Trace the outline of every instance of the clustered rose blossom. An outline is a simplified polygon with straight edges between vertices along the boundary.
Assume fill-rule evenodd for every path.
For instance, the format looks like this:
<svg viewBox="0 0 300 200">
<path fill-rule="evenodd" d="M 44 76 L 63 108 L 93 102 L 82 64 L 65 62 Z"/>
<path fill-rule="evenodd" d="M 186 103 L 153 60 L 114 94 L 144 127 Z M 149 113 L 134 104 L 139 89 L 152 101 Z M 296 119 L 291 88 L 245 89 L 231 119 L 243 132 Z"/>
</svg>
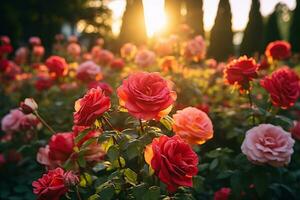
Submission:
<svg viewBox="0 0 300 200">
<path fill-rule="evenodd" d="M 154 52 L 151 51 L 146 49 L 142 49 L 138 51 L 135 57 L 135 61 L 134 59 L 135 64 L 136 64 L 140 67 L 148 67 L 154 64 L 155 62 L 156 57 Z"/>
<path fill-rule="evenodd" d="M 30 114 L 27 115 L 18 109 L 12 109 L 9 113 L 2 118 L 1 123 L 1 128 L 3 132 L 10 133 L 17 132 L 23 130 L 27 130 L 37 126 L 39 123 L 39 121 L 34 115 Z"/>
<path fill-rule="evenodd" d="M 257 77 L 257 74 L 258 66 L 253 58 L 248 58 L 244 56 L 230 62 L 226 67 L 224 70 L 224 76 L 225 82 L 229 84 L 238 86 L 241 90 L 249 90 L 250 88 L 250 81 Z"/>
<path fill-rule="evenodd" d="M 46 65 L 48 69 L 50 74 L 53 74 L 55 78 L 61 77 L 66 75 L 68 71 L 68 64 L 67 64 L 65 59 L 59 56 L 51 56 L 46 60 L 45 65 Z"/>
<path fill-rule="evenodd" d="M 54 83 L 54 81 L 48 74 L 44 74 L 44 73 L 42 74 L 38 74 L 37 79 L 35 82 L 35 88 L 39 91 L 41 91 L 46 90 L 52 87 Z"/>
<path fill-rule="evenodd" d="M 111 106 L 110 98 L 104 94 L 104 91 L 99 87 L 97 88 L 93 88 L 88 91 L 84 96 L 84 97 L 76 101 L 75 104 L 74 123 L 75 125 L 86 126 L 90 126 L 95 122 L 98 117 L 102 116 L 105 112 L 109 110 Z"/>
<path fill-rule="evenodd" d="M 261 86 L 270 93 L 271 100 L 273 104 L 274 105 L 283 108 L 281 109 L 286 109 L 294 105 L 300 95 L 300 79 L 298 75 L 291 69 L 288 67 L 282 67 L 260 81 Z"/>
<path fill-rule="evenodd" d="M 21 74 L 22 71 L 20 67 L 13 62 L 5 59 L 0 60 L 0 72 L 2 72 L 2 79 L 5 80 L 15 80 L 17 76 Z"/>
<path fill-rule="evenodd" d="M 78 58 L 76 57 L 80 56 L 81 50 L 81 48 L 79 44 L 75 43 L 70 43 L 69 45 L 68 43 L 67 50 L 68 54 L 75 58 Z"/>
<path fill-rule="evenodd" d="M 256 164 L 268 164 L 275 167 L 280 167 L 289 164 L 293 150 L 293 146 L 295 141 L 292 139 L 291 134 L 283 130 L 281 127 L 270 124 L 261 124 L 258 126 L 254 127 L 246 132 L 246 136 L 241 147 L 242 152 L 247 156 L 248 160 Z"/>
<path fill-rule="evenodd" d="M 137 51 L 137 47 L 134 44 L 130 43 L 126 43 L 121 47 L 120 51 L 121 57 L 126 59 L 129 60 L 133 59 L 135 56 Z"/>
<path fill-rule="evenodd" d="M 123 80 L 123 84 L 117 89 L 117 94 L 119 98 L 119 102 L 121 106 L 128 110 L 129 114 L 139 119 L 148 120 L 154 119 L 159 120 L 170 112 L 172 108 L 172 105 L 176 99 L 176 92 L 171 89 L 171 83 L 161 77 L 159 73 L 138 72 L 129 76 L 127 79 Z"/>
<path fill-rule="evenodd" d="M 184 52 L 183 54 L 186 58 L 190 60 L 199 61 L 205 58 L 206 54 L 206 45 L 204 40 L 202 36 L 198 35 L 200 36 L 197 36 L 193 39 L 187 42 L 187 43 L 184 48 Z"/>
<path fill-rule="evenodd" d="M 68 159 L 72 163 L 76 158 L 77 154 L 74 150 L 75 146 L 81 148 L 83 144 L 91 138 L 99 137 L 101 134 L 101 130 L 95 130 L 89 131 L 76 145 L 74 140 L 77 135 L 82 131 L 83 131 L 88 127 L 80 126 L 73 126 L 73 132 L 58 133 L 52 136 L 49 141 L 48 145 L 39 149 L 37 156 L 37 160 L 40 164 L 44 165 L 49 169 L 53 169 L 64 164 Z M 102 160 L 105 154 L 101 144 L 97 143 L 96 140 L 85 147 L 84 154 L 84 159 L 90 162 L 97 162 Z"/>
<path fill-rule="evenodd" d="M 188 107 L 178 111 L 173 116 L 174 122 L 173 126 L 173 130 L 176 135 L 178 135 L 185 141 L 189 144 L 193 145 L 198 144 L 202 144 L 213 137 L 213 127 L 212 123 L 210 119 L 205 112 L 193 107 Z"/>
<path fill-rule="evenodd" d="M 76 77 L 80 80 L 85 82 L 89 82 L 95 80 L 100 80 L 102 77 L 101 68 L 97 64 L 92 61 L 86 61 L 82 63 L 81 63 L 77 69 L 76 73 Z"/>
<path fill-rule="evenodd" d="M 121 58 L 117 58 L 115 59 L 111 62 L 110 67 L 113 69 L 118 69 L 116 70 L 123 69 L 125 65 L 125 63 Z"/>
<path fill-rule="evenodd" d="M 231 192 L 231 189 L 229 188 L 223 187 L 225 188 L 222 188 L 214 193 L 214 200 L 228 200 Z"/>
<path fill-rule="evenodd" d="M 59 168 L 55 168 L 57 169 L 50 170 L 40 178 L 32 183 L 33 189 L 33 193 L 37 195 L 37 200 L 58 200 L 69 191 L 70 186 L 77 184 L 79 182 L 79 178 L 71 171 L 66 171 L 66 173 L 63 169 Z"/>
<path fill-rule="evenodd" d="M 113 53 L 107 50 L 101 49 L 96 50 L 95 51 L 93 47 L 92 52 L 92 56 L 94 61 L 100 65 L 103 66 L 109 66 L 112 61 L 113 61 L 114 57 Z M 94 51 L 93 53 L 93 49 Z"/>
<path fill-rule="evenodd" d="M 288 42 L 284 41 L 275 41 L 270 43 L 269 43 L 266 49 L 265 54 L 266 56 L 271 58 L 275 60 L 281 60 L 289 58 L 291 55 L 291 46 Z"/>
<path fill-rule="evenodd" d="M 295 122 L 293 127 L 291 131 L 292 135 L 295 139 L 300 140 L 300 121 L 296 121 L 298 122 Z"/>
<path fill-rule="evenodd" d="M 154 139 L 151 144 L 146 147 L 145 154 L 145 159 L 147 163 L 151 166 L 161 181 L 167 185 L 167 189 L 171 192 L 175 192 L 179 186 L 183 186 L 192 187 L 193 183 L 191 178 L 196 175 L 198 171 L 197 164 L 198 166 L 198 157 L 197 155 L 188 144 L 183 141 L 179 136 L 167 137 L 169 136 L 163 136 Z"/>
</svg>

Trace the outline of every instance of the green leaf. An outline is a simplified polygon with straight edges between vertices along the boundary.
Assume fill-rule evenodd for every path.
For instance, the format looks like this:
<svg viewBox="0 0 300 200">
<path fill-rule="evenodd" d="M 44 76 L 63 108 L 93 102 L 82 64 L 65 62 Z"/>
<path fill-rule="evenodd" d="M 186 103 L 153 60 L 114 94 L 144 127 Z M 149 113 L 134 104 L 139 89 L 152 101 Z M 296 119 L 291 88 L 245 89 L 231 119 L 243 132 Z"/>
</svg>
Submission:
<svg viewBox="0 0 300 200">
<path fill-rule="evenodd" d="M 79 140 L 80 141 L 89 133 L 90 129 L 85 129 L 85 130 L 81 132 L 76 136 L 74 142 L 75 140 L 75 144 L 78 144 Z"/>
<path fill-rule="evenodd" d="M 143 183 L 142 183 L 138 185 L 136 185 L 136 186 L 132 188 L 133 196 L 138 200 L 143 200 L 144 198 L 144 196 L 147 191 L 147 184 Z"/>
<path fill-rule="evenodd" d="M 140 148 L 140 142 L 138 140 L 134 140 L 130 142 L 129 142 L 127 146 L 126 153 L 126 155 L 128 158 L 130 160 L 134 158 L 140 154 L 141 153 Z"/>
<path fill-rule="evenodd" d="M 100 200 L 100 196 L 98 194 L 94 194 L 92 195 L 87 199 L 90 200 Z"/>
<path fill-rule="evenodd" d="M 104 163 L 98 163 L 93 167 L 93 171 L 96 172 L 96 173 L 106 169 L 107 167 L 108 166 Z"/>
<path fill-rule="evenodd" d="M 108 140 L 102 143 L 102 146 L 105 152 L 107 152 L 109 148 L 113 145 L 114 145 L 114 143 L 113 136 L 111 136 Z"/>
<path fill-rule="evenodd" d="M 81 149 L 85 149 L 87 147 L 91 144 L 97 141 L 97 138 L 95 137 L 91 137 L 93 138 L 90 138 L 82 144 Z"/>
<path fill-rule="evenodd" d="M 118 145 L 115 145 L 111 146 L 108 150 L 107 155 L 110 161 L 112 162 L 116 160 L 119 156 L 119 149 Z"/>
<path fill-rule="evenodd" d="M 83 154 L 84 153 L 80 154 L 79 155 L 77 160 L 80 167 L 85 168 L 86 164 L 86 161 Z"/>
<path fill-rule="evenodd" d="M 268 177 L 267 172 L 265 172 L 261 170 L 256 170 L 254 173 L 254 178 L 253 182 L 254 180 L 255 189 L 259 197 L 262 198 L 267 189 L 268 185 Z"/>
<path fill-rule="evenodd" d="M 219 161 L 216 157 L 211 163 L 209 167 L 209 168 L 211 171 L 215 169 L 217 166 L 219 162 Z"/>
<path fill-rule="evenodd" d="M 164 117 L 160 119 L 160 121 L 165 127 L 166 128 L 171 131 L 172 129 L 172 128 L 174 121 L 171 117 L 167 115 L 167 116 Z"/>
<path fill-rule="evenodd" d="M 156 200 L 160 199 L 160 187 L 156 186 L 151 186 L 153 187 L 150 187 L 144 196 L 144 200 Z"/>
<path fill-rule="evenodd" d="M 136 185 L 137 183 L 137 175 L 134 171 L 129 168 L 128 168 L 126 169 L 125 169 L 124 173 L 126 182 L 127 182 L 132 185 Z"/>
<path fill-rule="evenodd" d="M 204 179 L 205 181 L 204 177 L 198 176 L 194 176 L 193 179 L 193 188 L 198 192 L 200 192 L 204 190 Z"/>
</svg>

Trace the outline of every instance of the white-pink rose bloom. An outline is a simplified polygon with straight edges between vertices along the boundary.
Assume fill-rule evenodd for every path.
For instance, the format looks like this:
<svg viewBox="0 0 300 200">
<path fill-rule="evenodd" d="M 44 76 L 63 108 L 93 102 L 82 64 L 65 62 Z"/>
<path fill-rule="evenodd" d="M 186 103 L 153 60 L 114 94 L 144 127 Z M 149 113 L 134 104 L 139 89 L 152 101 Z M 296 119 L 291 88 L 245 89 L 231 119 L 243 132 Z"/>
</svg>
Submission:
<svg viewBox="0 0 300 200">
<path fill-rule="evenodd" d="M 92 61 L 86 61 L 82 63 L 81 63 L 78 68 L 76 74 L 77 78 L 83 81 L 94 80 L 98 74 L 99 75 L 101 72 L 101 67 Z"/>
<path fill-rule="evenodd" d="M 246 132 L 246 136 L 241 147 L 242 152 L 247 156 L 248 160 L 256 164 L 268 164 L 275 167 L 280 167 L 286 165 L 290 162 L 293 151 L 293 146 L 295 142 L 292 138 L 290 133 L 283 130 L 281 127 L 270 124 L 261 124 L 261 125 L 254 127 Z"/>
<path fill-rule="evenodd" d="M 1 129 L 5 132 L 13 132 L 18 131 L 20 130 L 20 126 L 25 116 L 25 114 L 23 114 L 23 112 L 18 109 L 14 109 L 10 110 L 10 113 L 9 113 L 2 118 L 1 125 Z"/>
</svg>

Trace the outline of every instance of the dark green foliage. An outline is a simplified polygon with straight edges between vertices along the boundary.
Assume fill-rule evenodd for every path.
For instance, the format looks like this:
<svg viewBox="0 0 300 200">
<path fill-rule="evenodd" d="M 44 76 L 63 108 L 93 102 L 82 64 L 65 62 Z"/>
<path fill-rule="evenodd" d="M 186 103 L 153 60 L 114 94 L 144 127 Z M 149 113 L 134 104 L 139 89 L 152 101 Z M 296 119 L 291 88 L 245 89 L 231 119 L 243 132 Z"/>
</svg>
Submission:
<svg viewBox="0 0 300 200">
<path fill-rule="evenodd" d="M 280 4 L 277 4 L 275 9 L 273 13 L 270 15 L 266 26 L 265 41 L 265 45 L 273 41 L 280 40 L 281 38 L 280 32 L 278 26 L 278 11 L 280 7 Z"/>
<path fill-rule="evenodd" d="M 290 42 L 292 46 L 292 51 L 297 52 L 299 53 L 300 51 L 300 0 L 297 0 L 297 5 L 294 11 L 293 15 L 292 24 L 290 30 Z"/>
<path fill-rule="evenodd" d="M 201 0 L 186 0 L 187 13 L 186 20 L 187 24 L 194 30 L 194 35 L 200 35 L 204 36 L 204 32 L 203 15 L 203 1 Z"/>
<path fill-rule="evenodd" d="M 145 42 L 146 40 L 146 29 L 144 19 L 144 14 L 142 0 L 127 0 L 126 10 L 125 11 L 123 17 L 123 21 L 119 37 L 119 43 L 122 44 L 126 42 L 132 42 L 136 44 L 141 44 Z"/>
<path fill-rule="evenodd" d="M 215 21 L 215 23 L 211 31 L 210 40 L 210 47 L 209 45 L 208 53 L 209 57 L 213 57 L 217 60 L 226 60 L 231 54 L 232 56 L 234 52 L 232 40 L 233 40 L 233 33 L 231 27 L 231 20 L 232 16 L 230 7 L 229 0 L 221 0 L 219 4 L 217 15 Z"/>
<path fill-rule="evenodd" d="M 252 4 L 251 9 L 249 15 L 249 21 L 245 30 L 243 40 L 240 49 L 240 54 L 242 55 L 246 55 L 251 56 L 256 52 L 257 52 L 261 53 L 263 49 L 263 21 L 262 16 L 260 12 L 260 1 L 258 0 L 252 0 Z"/>
</svg>

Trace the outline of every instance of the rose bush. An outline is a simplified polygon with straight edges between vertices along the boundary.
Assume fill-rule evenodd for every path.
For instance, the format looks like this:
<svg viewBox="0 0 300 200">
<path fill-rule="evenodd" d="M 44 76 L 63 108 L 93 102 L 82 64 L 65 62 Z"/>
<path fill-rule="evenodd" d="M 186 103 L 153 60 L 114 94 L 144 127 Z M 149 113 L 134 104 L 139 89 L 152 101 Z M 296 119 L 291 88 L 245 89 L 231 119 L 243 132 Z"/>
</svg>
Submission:
<svg viewBox="0 0 300 200">
<path fill-rule="evenodd" d="M 130 43 L 123 45 L 120 50 L 120 55 L 106 48 L 111 46 L 101 39 L 97 40 L 89 49 L 80 44 L 81 39 L 73 36 L 66 39 L 58 34 L 53 47 L 54 56 L 40 50 L 43 48 L 41 39 L 33 38 L 29 45 L 17 49 L 14 58 L 10 41 L 7 37 L 1 38 L 0 67 L 1 108 L 0 155 L 0 199 L 105 199 L 296 199 L 300 195 L 299 186 L 300 170 L 299 119 L 300 115 L 299 88 L 300 61 L 290 51 L 290 45 L 282 41 L 269 44 L 263 56 L 249 57 L 244 56 L 231 58 L 225 62 L 205 58 L 207 46 L 204 39 L 198 36 L 194 36 L 187 25 L 181 25 L 180 34 L 156 40 L 146 46 L 136 46 Z M 47 59 L 42 55 L 50 55 Z"/>
</svg>

